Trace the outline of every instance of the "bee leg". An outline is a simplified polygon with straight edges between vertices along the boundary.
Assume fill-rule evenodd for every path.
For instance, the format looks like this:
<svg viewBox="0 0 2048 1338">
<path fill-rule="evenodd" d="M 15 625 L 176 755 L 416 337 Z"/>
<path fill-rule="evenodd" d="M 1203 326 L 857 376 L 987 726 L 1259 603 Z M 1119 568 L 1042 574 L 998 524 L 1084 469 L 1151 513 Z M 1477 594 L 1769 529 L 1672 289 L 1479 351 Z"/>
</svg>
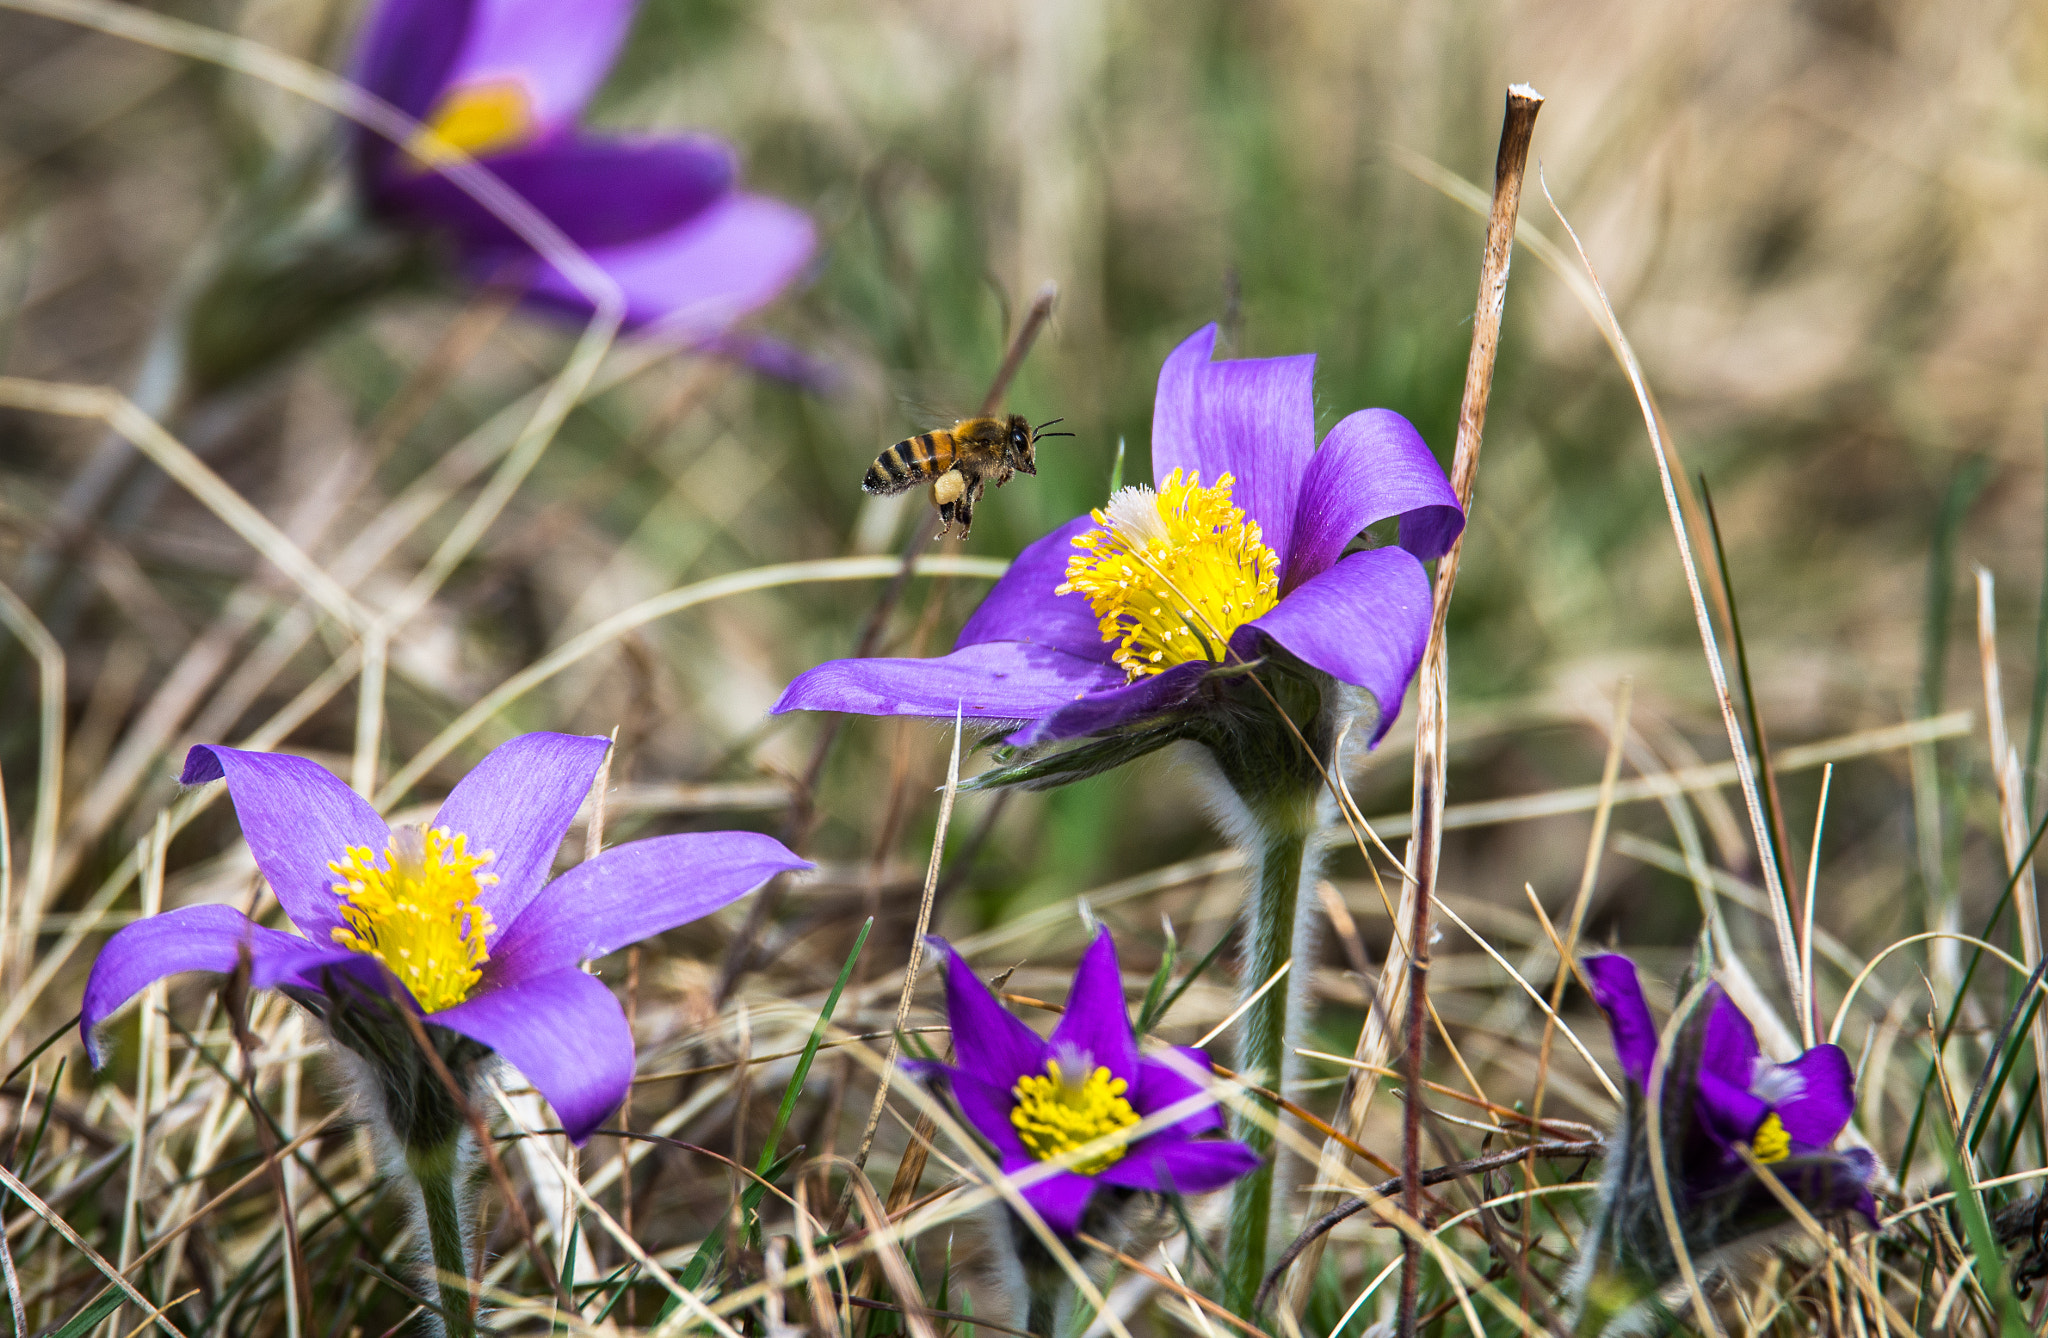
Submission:
<svg viewBox="0 0 2048 1338">
<path fill-rule="evenodd" d="M 961 537 L 965 539 L 970 534 L 975 506 L 984 494 L 985 484 L 983 480 L 977 479 L 966 487 L 959 498 L 953 505 L 953 518 L 958 524 Z"/>
<path fill-rule="evenodd" d="M 966 480 L 961 471 L 956 468 L 948 470 L 937 478 L 932 485 L 931 493 L 934 504 L 942 508 L 948 507 L 956 503 L 966 489 Z"/>
</svg>

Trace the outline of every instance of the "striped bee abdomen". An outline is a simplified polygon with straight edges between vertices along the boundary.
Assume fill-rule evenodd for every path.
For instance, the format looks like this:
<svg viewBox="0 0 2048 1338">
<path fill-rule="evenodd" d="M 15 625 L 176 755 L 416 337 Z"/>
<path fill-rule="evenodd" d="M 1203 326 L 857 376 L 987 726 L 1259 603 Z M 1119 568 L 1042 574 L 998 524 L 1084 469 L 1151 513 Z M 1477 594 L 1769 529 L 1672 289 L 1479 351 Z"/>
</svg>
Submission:
<svg viewBox="0 0 2048 1338">
<path fill-rule="evenodd" d="M 951 433 L 929 432 L 898 442 L 882 453 L 869 468 L 863 479 L 863 489 L 871 494 L 892 495 L 944 472 L 953 466 L 954 448 Z"/>
</svg>

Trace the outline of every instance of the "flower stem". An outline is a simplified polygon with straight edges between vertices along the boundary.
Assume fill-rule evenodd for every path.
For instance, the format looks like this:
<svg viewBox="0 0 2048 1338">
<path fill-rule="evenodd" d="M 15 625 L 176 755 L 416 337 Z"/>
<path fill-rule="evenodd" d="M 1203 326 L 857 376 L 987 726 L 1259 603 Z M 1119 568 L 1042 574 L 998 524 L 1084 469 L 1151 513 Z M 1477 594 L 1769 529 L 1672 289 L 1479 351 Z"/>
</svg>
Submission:
<svg viewBox="0 0 2048 1338">
<path fill-rule="evenodd" d="M 465 1283 L 469 1275 L 463 1158 L 460 1154 L 460 1133 L 435 1147 L 408 1147 L 406 1160 L 418 1187 L 438 1285 L 443 1332 L 450 1338 L 473 1338 L 476 1332 L 472 1307 L 473 1299 Z"/>
<path fill-rule="evenodd" d="M 1302 884 L 1314 871 L 1308 852 L 1315 827 L 1316 793 L 1312 790 L 1250 805 L 1258 866 L 1245 933 L 1242 987 L 1248 992 L 1266 985 L 1297 951 L 1304 927 L 1298 924 Z M 1262 1097 L 1248 1096 L 1253 1108 L 1237 1113 L 1231 1135 L 1262 1155 L 1260 1167 L 1235 1183 L 1223 1267 L 1226 1306 L 1236 1314 L 1249 1316 L 1265 1270 L 1275 1170 L 1274 1127 L 1278 1108 Z M 1240 1020 L 1238 1067 L 1248 1080 L 1282 1091 L 1292 1039 L 1298 1035 L 1307 995 L 1284 980 L 1266 989 Z"/>
</svg>

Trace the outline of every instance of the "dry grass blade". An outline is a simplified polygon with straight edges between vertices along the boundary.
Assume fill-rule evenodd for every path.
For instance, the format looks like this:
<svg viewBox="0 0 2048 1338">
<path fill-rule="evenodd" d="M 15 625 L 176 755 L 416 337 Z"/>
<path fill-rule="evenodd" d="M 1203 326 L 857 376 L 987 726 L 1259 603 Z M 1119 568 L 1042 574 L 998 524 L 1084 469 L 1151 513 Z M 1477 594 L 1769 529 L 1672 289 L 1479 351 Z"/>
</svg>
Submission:
<svg viewBox="0 0 2048 1338">
<path fill-rule="evenodd" d="M 47 1223 L 68 1243 L 86 1257 L 99 1272 L 118 1288 L 160 1328 L 174 1338 L 186 1338 L 181 1330 L 127 1279 L 122 1272 L 96 1250 L 60 1215 L 4 1165 L 0 1165 L 0 1184 L 22 1201 L 30 1210 Z"/>
<path fill-rule="evenodd" d="M 1738 1145 L 1736 1150 L 1749 1170 L 1758 1177 L 1808 1237 L 1821 1245 L 1849 1278 L 1883 1315 L 1886 1322 L 1904 1333 L 1916 1332 L 1914 1326 L 1901 1315 L 1866 1272 L 1847 1256 L 1832 1234 L 1819 1224 L 1808 1209 L 1784 1185 L 1767 1164 L 1758 1161 L 1747 1147 Z"/>
<path fill-rule="evenodd" d="M 546 1159 L 585 1212 L 593 1215 L 624 1252 L 681 1303 L 681 1308 L 664 1329 L 680 1332 L 689 1323 L 706 1323 L 723 1338 L 740 1338 L 734 1328 L 692 1291 L 682 1285 L 648 1253 L 592 1196 L 589 1188 L 564 1165 L 544 1137 L 529 1137 L 524 1141 Z M 492 1083 L 491 1094 L 515 1128 L 532 1135 L 503 1091 Z M 562 1309 L 575 1314 L 573 1303 L 563 1302 Z"/>
<path fill-rule="evenodd" d="M 1581 240 L 1544 184 L 1546 199 L 1570 237 L 1600 300 L 1603 325 L 1634 391 L 1653 445 L 1661 484 L 1701 641 L 1750 821 L 1778 939 L 1779 953 L 1788 988 L 1795 999 L 1803 996 L 1797 940 L 1791 921 L 1788 894 L 1780 878 L 1751 755 L 1732 698 L 1716 632 L 1706 604 L 1691 537 L 1674 482 L 1674 447 L 1668 440 L 1649 393 L 1647 381 Z"/>
<path fill-rule="evenodd" d="M 888 1222 L 888 1213 L 875 1194 L 872 1187 L 856 1165 L 849 1179 L 849 1186 L 860 1205 L 877 1243 L 875 1252 L 884 1273 L 899 1298 L 905 1321 L 915 1338 L 939 1338 L 923 1308 L 923 1294 L 905 1256 L 900 1240 L 884 1228 Z"/>
<path fill-rule="evenodd" d="M 130 441 L 321 607 L 342 627 L 358 634 L 375 620 L 318 564 L 187 448 L 123 394 L 107 388 L 0 377 L 0 405 L 45 413 L 100 421 Z"/>
<path fill-rule="evenodd" d="M 875 557 L 831 559 L 775 565 L 706 580 L 645 600 L 584 632 L 497 686 L 450 723 L 384 786 L 377 799 L 380 809 L 398 801 L 441 761 L 492 718 L 526 692 L 636 628 L 682 610 L 736 595 L 800 583 L 863 580 L 895 575 L 899 565 L 896 559 Z M 1005 561 L 968 557 L 928 556 L 917 559 L 914 566 L 919 574 L 999 578 L 1009 567 Z"/>
<path fill-rule="evenodd" d="M 958 789 L 965 719 L 956 712 L 947 776 L 942 793 L 925 880 L 882 1073 L 852 1166 L 854 1173 L 849 1179 L 849 1190 L 866 1187 L 862 1174 L 885 1106 L 900 1053 L 900 1035 L 907 1024 L 913 992 L 923 962 L 925 943 L 947 834 Z"/>
<path fill-rule="evenodd" d="M 32 955 L 43 910 L 51 889 L 56 861 L 65 751 L 66 659 L 63 649 L 29 607 L 5 584 L 0 582 L 0 619 L 35 658 L 39 673 L 38 776 L 27 871 L 18 906 L 10 905 L 13 883 L 11 875 L 0 890 L 0 934 L 0 981 L 16 989 Z M 9 1028 L 0 1025 L 0 1041 L 5 1039 Z"/>
</svg>

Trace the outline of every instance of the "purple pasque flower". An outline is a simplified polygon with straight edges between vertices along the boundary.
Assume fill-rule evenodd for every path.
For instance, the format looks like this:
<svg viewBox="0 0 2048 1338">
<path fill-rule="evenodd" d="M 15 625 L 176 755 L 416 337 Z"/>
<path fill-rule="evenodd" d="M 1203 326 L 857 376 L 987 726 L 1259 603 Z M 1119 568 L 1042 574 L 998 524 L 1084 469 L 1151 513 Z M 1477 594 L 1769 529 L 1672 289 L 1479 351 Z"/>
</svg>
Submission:
<svg viewBox="0 0 2048 1338">
<path fill-rule="evenodd" d="M 584 965 L 631 943 L 710 914 L 781 872 L 810 866 L 769 836 L 743 832 L 690 833 L 626 842 L 549 879 L 557 851 L 610 746 L 605 738 L 533 732 L 499 746 L 459 782 L 426 826 L 390 828 L 371 806 L 321 766 L 303 757 L 203 745 L 190 750 L 181 780 L 190 786 L 224 778 L 255 862 L 300 936 L 262 927 L 231 906 L 203 905 L 172 910 L 124 927 L 101 950 L 87 981 L 80 1024 L 90 1060 L 104 1062 L 96 1027 L 148 984 L 181 971 L 233 972 L 246 959 L 251 988 L 281 988 L 324 1012 L 402 1000 L 429 1024 L 503 1056 L 550 1100 L 570 1135 L 580 1143 L 624 1097 L 634 1069 L 634 1042 L 618 1001 Z M 362 1028 L 336 1026 L 354 1049 Z"/>
<path fill-rule="evenodd" d="M 1007 741 L 1024 746 L 1101 734 L 1192 711 L 1276 646 L 1313 671 L 1370 694 L 1376 713 L 1369 741 L 1377 743 L 1396 716 L 1427 639 L 1432 591 L 1422 563 L 1445 552 L 1465 524 L 1456 497 L 1427 445 L 1404 417 L 1382 408 L 1353 412 L 1317 443 L 1312 356 L 1213 361 L 1214 324 L 1198 331 L 1167 356 L 1158 380 L 1152 434 L 1154 486 L 1122 489 L 1104 508 L 1071 521 L 1027 547 L 967 622 L 951 655 L 930 659 L 839 660 L 817 666 L 794 681 L 774 708 L 856 712 L 1022 722 Z M 1365 528 L 1398 516 L 1399 544 L 1347 551 Z"/>
<path fill-rule="evenodd" d="M 808 216 L 787 204 L 738 190 L 732 148 L 707 136 L 592 136 L 576 124 L 625 41 L 637 4 L 633 0 L 381 0 L 368 24 L 354 63 L 353 79 L 427 127 L 410 145 L 395 145 L 365 130 L 354 138 L 357 173 L 374 209 L 389 219 L 449 235 L 466 270 L 482 279 L 524 274 L 530 301 L 587 314 L 591 305 L 569 279 L 437 169 L 459 151 L 473 157 L 544 215 L 619 284 L 625 295 L 627 324 L 696 343 L 720 339 L 736 320 L 771 300 L 800 272 L 815 248 L 815 230 Z"/>
<path fill-rule="evenodd" d="M 1712 1263 L 1714 1253 L 1790 1222 L 1782 1204 L 1736 1151 L 1741 1144 L 1818 1218 L 1852 1211 L 1878 1225 L 1872 1188 L 1881 1168 L 1869 1149 L 1829 1150 L 1855 1111 L 1854 1077 L 1846 1054 L 1834 1044 L 1819 1044 L 1787 1064 L 1772 1063 L 1762 1055 L 1751 1023 L 1718 985 L 1709 985 L 1705 998 L 1679 1028 L 1664 1074 L 1659 1110 L 1648 1109 L 1648 1089 L 1660 1037 L 1631 960 L 1616 953 L 1588 957 L 1583 965 L 1597 1003 L 1606 1014 L 1626 1083 L 1625 1110 L 1609 1148 L 1599 1230 L 1586 1244 L 1582 1275 L 1633 1278 L 1654 1289 L 1677 1274 L 1655 1195 L 1646 1129 L 1650 1118 L 1660 1123 L 1666 1175 L 1689 1252 Z"/>
<path fill-rule="evenodd" d="M 946 957 L 946 1004 L 957 1063 L 925 1067 L 945 1079 L 964 1118 L 997 1150 L 1004 1175 L 1013 1175 L 1197 1096 L 1205 1090 L 1190 1074 L 1209 1071 L 1209 1059 L 1201 1050 L 1176 1046 L 1178 1064 L 1141 1055 L 1128 1017 L 1114 942 L 1106 928 L 1100 931 L 1078 965 L 1065 1010 L 1049 1038 L 1042 1038 L 1009 1012 L 950 945 L 933 940 Z M 1056 1233 L 1074 1235 L 1098 1189 L 1193 1194 L 1217 1189 L 1255 1169 L 1260 1158 L 1242 1143 L 1208 1137 L 1224 1125 L 1220 1112 L 1210 1103 L 1136 1139 L 1021 1187 L 1021 1194 Z"/>
</svg>

